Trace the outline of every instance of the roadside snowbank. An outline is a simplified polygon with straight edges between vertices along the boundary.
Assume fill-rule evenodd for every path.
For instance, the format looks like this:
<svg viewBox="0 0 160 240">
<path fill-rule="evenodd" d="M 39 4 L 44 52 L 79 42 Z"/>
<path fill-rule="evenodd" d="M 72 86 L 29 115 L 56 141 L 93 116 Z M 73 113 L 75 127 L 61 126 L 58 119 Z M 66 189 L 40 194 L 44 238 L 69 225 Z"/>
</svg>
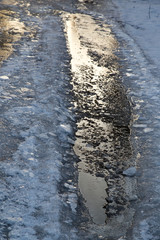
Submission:
<svg viewBox="0 0 160 240">
<path fill-rule="evenodd" d="M 145 56 L 150 62 L 151 64 L 159 66 L 160 58 L 159 50 L 160 48 L 160 2 L 157 0 L 150 1 L 150 0 L 145 1 L 125 0 L 121 1 L 115 0 L 112 1 L 117 5 L 120 12 L 120 19 L 118 19 L 122 21 L 122 24 L 129 35 L 132 35 L 133 38 L 140 47 L 143 52 Z"/>
<path fill-rule="evenodd" d="M 159 1 L 142 1 L 124 0 L 122 1 L 115 0 L 111 1 L 115 4 L 115 15 L 114 30 L 123 44 L 122 51 L 124 55 L 124 63 L 126 67 L 125 72 L 123 74 L 123 80 L 128 89 L 128 94 L 131 98 L 133 110 L 132 138 L 138 147 L 136 149 L 138 158 L 136 159 L 139 175 L 137 179 L 138 181 L 138 191 L 139 201 L 135 204 L 136 212 L 133 223 L 127 234 L 125 239 L 130 240 L 159 240 L 160 218 L 160 213 L 159 209 L 160 201 L 160 167 L 159 155 L 160 137 L 160 113 L 159 108 L 160 104 L 159 91 L 159 65 L 160 57 L 159 53 L 160 41 L 160 5 Z"/>
</svg>

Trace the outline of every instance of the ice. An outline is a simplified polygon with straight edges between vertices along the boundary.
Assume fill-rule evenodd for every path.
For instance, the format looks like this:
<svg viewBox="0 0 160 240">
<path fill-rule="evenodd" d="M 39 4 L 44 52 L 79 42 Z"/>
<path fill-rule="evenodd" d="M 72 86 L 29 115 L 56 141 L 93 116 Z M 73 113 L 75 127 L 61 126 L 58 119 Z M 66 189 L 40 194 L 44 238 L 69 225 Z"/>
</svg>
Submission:
<svg viewBox="0 0 160 240">
<path fill-rule="evenodd" d="M 70 125 L 68 124 L 62 124 L 61 123 L 60 128 L 66 132 L 67 133 L 71 134 L 72 133 L 72 129 Z"/>
<path fill-rule="evenodd" d="M 141 153 L 140 157 L 136 160 L 136 166 L 141 174 L 138 177 L 138 189 L 140 197 L 139 201 L 136 204 L 136 211 L 132 227 L 132 231 L 128 232 L 127 239 L 136 240 L 142 239 L 145 240 L 159 240 L 160 218 L 160 213 L 157 209 L 157 203 L 159 206 L 160 193 L 158 189 L 160 184 L 159 177 L 159 157 L 158 150 L 160 142 L 159 122 L 154 120 L 159 118 L 159 108 L 160 102 L 159 97 L 159 69 L 160 55 L 158 50 L 160 47 L 160 14 L 160 5 L 159 1 L 142 0 L 140 1 L 135 0 L 123 1 L 113 0 L 120 15 L 116 14 L 116 18 L 118 22 L 114 30 L 119 37 L 124 40 L 126 44 L 122 50 L 127 60 L 128 69 L 130 69 L 129 74 L 124 76 L 125 80 L 124 81 L 130 91 L 128 91 L 134 105 L 135 106 L 138 99 L 138 107 L 135 107 L 133 111 L 133 118 L 132 133 L 136 140 L 137 151 Z M 136 78 L 131 74 L 136 74 Z M 149 199 L 151 195 L 153 199 Z"/>
<path fill-rule="evenodd" d="M 144 131 L 146 133 L 153 132 L 155 130 L 152 128 L 145 128 Z"/>
<path fill-rule="evenodd" d="M 0 76 L 0 79 L 7 80 L 10 78 L 7 76 Z"/>
<path fill-rule="evenodd" d="M 113 2 L 118 6 L 120 11 L 121 17 L 124 22 L 126 30 L 133 36 L 133 38 L 140 46 L 144 51 L 152 60 L 157 66 L 159 65 L 160 57 L 159 52 L 156 50 L 160 48 L 160 43 L 159 39 L 160 33 L 159 29 L 160 27 L 160 17 L 159 13 L 160 9 L 160 5 L 158 1 L 136 1 L 132 0 L 126 1 L 121 1 L 114 0 Z M 146 68 L 141 69 L 145 72 Z M 150 10 L 150 15 L 149 13 Z"/>
</svg>

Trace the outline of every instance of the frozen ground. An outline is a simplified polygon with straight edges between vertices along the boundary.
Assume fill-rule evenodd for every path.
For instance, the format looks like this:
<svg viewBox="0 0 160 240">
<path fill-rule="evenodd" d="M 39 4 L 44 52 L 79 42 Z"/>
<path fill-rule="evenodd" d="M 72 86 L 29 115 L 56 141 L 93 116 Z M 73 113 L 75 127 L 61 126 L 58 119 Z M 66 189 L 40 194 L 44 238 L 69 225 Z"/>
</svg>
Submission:
<svg viewBox="0 0 160 240">
<path fill-rule="evenodd" d="M 66 195 L 63 190 L 58 190 L 58 184 L 61 184 L 61 175 L 60 171 L 65 161 L 64 155 L 70 147 L 67 139 L 73 130 L 70 124 L 74 122 L 74 118 L 70 115 L 69 106 L 65 100 L 69 91 L 68 74 L 69 70 L 67 70 L 68 59 L 65 49 L 63 32 L 61 28 L 61 19 L 54 15 L 54 7 L 46 4 L 37 6 L 26 1 L 3 1 L 1 5 L 1 59 L 3 62 L 0 72 L 1 90 L 1 138 L 0 191 L 1 197 L 0 235 L 0 239 L 24 240 L 39 239 L 75 239 L 74 226 L 63 233 L 62 226 L 60 223 L 61 213 L 63 210 L 63 200 L 68 207 L 72 201 L 72 208 L 76 200 L 76 193 L 72 194 L 73 187 L 71 181 L 64 189 L 71 189 Z M 71 225 L 71 217 L 67 218 L 67 213 L 63 217 L 64 223 Z M 70 171 L 68 170 L 69 175 L 72 168 L 70 163 Z"/>
<path fill-rule="evenodd" d="M 125 55 L 127 63 L 126 76 L 124 76 L 124 83 L 127 85 L 128 91 L 134 105 L 133 111 L 134 117 L 132 131 L 139 153 L 139 157 L 137 162 L 137 166 L 139 170 L 138 183 L 139 200 L 136 205 L 136 209 L 137 209 L 133 223 L 127 235 L 126 239 L 142 240 L 156 240 L 160 239 L 160 213 L 159 209 L 160 205 L 160 163 L 159 159 L 160 133 L 160 125 L 159 118 L 160 111 L 159 106 L 160 102 L 159 93 L 159 75 L 160 71 L 159 66 L 160 56 L 159 52 L 160 44 L 160 5 L 159 1 L 119 1 L 113 0 L 113 2 L 118 9 L 119 14 L 115 15 L 116 25 L 122 31 L 117 30 L 117 35 L 124 40 L 123 53 Z"/>
<path fill-rule="evenodd" d="M 2 0 L 0 4 L 0 79 L 1 109 L 0 122 L 1 126 L 0 153 L 0 240 L 75 240 L 89 239 L 118 240 L 160 240 L 160 165 L 159 160 L 160 146 L 159 76 L 160 14 L 160 1 L 106 0 L 78 0 L 32 1 Z M 83 191 L 86 186 L 83 180 L 93 178 L 95 186 L 106 186 L 106 204 L 104 195 L 102 201 L 105 206 L 103 213 L 103 224 L 94 224 L 91 207 L 85 203 L 91 200 Z M 138 201 L 135 189 L 135 176 L 131 178 L 122 175 L 123 170 L 136 164 L 137 170 Z M 125 86 L 131 107 L 126 96 L 126 92 L 121 85 L 121 80 Z M 132 112 L 132 119 L 129 130 L 130 108 Z M 104 221 L 105 212 L 107 217 L 107 225 Z M 115 50 L 119 59 L 111 52 Z M 73 145 L 77 152 L 77 157 L 73 151 Z M 95 34 L 92 38 L 91 32 L 93 28 Z M 96 203 L 92 201 L 94 212 Z M 91 191 L 93 195 L 99 198 L 95 192 Z M 92 180 L 89 186 L 92 190 Z M 108 47 L 111 53 L 106 52 Z M 80 158 L 81 162 L 76 165 Z M 135 211 L 134 220 L 132 217 Z M 106 40 L 109 39 L 109 45 Z"/>
</svg>

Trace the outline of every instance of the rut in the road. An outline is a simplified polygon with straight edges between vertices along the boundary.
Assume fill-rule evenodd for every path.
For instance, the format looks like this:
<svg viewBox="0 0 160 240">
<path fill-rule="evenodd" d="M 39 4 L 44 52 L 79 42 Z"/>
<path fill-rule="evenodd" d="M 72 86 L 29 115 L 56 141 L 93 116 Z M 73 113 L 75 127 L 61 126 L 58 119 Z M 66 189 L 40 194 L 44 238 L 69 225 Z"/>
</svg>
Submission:
<svg viewBox="0 0 160 240">
<path fill-rule="evenodd" d="M 134 181 L 125 178 L 122 173 L 126 169 L 131 165 L 131 158 L 132 152 L 129 138 L 130 134 L 129 123 L 130 125 L 130 105 L 120 81 L 120 77 L 118 59 L 115 54 L 115 51 L 118 51 L 118 44 L 111 32 L 109 26 L 97 20 L 94 20 L 91 16 L 83 14 L 64 14 L 63 18 L 65 26 L 66 36 L 68 46 L 71 57 L 72 82 L 75 99 L 74 103 L 77 110 L 77 117 L 78 115 L 76 138 L 74 150 L 80 161 L 78 165 L 79 177 L 79 187 L 91 216 L 93 220 L 96 224 L 102 224 L 107 223 L 106 227 L 107 231 L 115 225 L 118 237 L 118 228 L 122 232 L 122 228 L 125 229 L 132 218 L 133 212 L 129 207 L 131 198 L 134 193 Z M 116 233 L 105 233 L 105 236 L 111 236 Z"/>
</svg>

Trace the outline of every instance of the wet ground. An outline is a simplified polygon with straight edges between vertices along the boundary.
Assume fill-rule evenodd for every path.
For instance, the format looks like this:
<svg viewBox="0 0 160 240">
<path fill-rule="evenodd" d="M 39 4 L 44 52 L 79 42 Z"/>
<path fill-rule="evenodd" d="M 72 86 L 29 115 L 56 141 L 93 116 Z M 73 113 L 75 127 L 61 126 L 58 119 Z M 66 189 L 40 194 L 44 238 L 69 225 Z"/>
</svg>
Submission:
<svg viewBox="0 0 160 240">
<path fill-rule="evenodd" d="M 113 217 L 116 224 L 117 221 L 116 216 L 127 215 L 126 208 L 128 209 L 129 202 L 133 197 L 134 191 L 132 186 L 126 186 L 126 177 L 123 176 L 123 171 L 131 166 L 130 160 L 132 153 L 129 137 L 130 137 L 130 131 L 129 127 L 130 121 L 130 105 L 123 88 L 120 83 L 120 77 L 118 59 L 114 53 L 118 49 L 118 44 L 111 32 L 110 26 L 99 21 L 88 15 L 82 14 L 65 14 L 64 18 L 66 34 L 71 56 L 71 68 L 73 75 L 71 83 L 73 86 L 73 92 L 75 96 L 74 104 L 76 108 L 76 113 L 78 117 L 77 125 L 76 138 L 74 146 L 74 150 L 80 161 L 78 165 L 79 174 L 78 181 L 79 188 L 85 200 L 91 216 L 96 224 L 105 224 L 110 222 Z"/>
<path fill-rule="evenodd" d="M 155 219 L 141 221 L 142 228 L 137 231 L 139 220 L 148 210 L 147 203 L 149 194 L 144 189 L 152 177 L 143 171 L 143 178 L 140 171 L 135 172 L 136 167 L 143 169 L 140 161 L 146 164 L 144 169 L 148 169 L 149 148 L 155 137 L 149 138 L 153 131 L 152 120 L 150 110 L 157 98 L 149 100 L 151 82 L 145 80 L 147 73 L 145 67 L 147 63 L 138 50 L 138 55 L 133 53 L 135 46 L 129 38 L 123 31 L 121 24 L 113 20 L 116 14 L 114 6 L 111 1 L 53 1 L 29 1 L 3 0 L 0 4 L 0 84 L 1 100 L 0 181 L 0 198 L 1 202 L 0 233 L 1 239 L 22 240 L 32 240 L 99 239 L 109 240 L 116 239 L 153 239 L 158 240 L 158 224 Z M 156 229 L 154 239 L 150 233 L 145 234 L 151 223 Z M 151 98 L 158 90 L 155 85 Z M 158 124 L 159 117 L 156 113 L 155 124 Z M 136 188 L 138 179 L 139 187 L 138 198 Z M 157 202 L 152 204 L 159 204 L 157 192 Z M 133 220 L 135 209 L 137 213 Z M 145 116 L 151 117 L 148 121 Z M 142 81 L 138 83 L 139 76 Z M 134 223 L 134 228 L 129 228 Z M 143 232 L 140 237 L 138 232 Z"/>
</svg>

